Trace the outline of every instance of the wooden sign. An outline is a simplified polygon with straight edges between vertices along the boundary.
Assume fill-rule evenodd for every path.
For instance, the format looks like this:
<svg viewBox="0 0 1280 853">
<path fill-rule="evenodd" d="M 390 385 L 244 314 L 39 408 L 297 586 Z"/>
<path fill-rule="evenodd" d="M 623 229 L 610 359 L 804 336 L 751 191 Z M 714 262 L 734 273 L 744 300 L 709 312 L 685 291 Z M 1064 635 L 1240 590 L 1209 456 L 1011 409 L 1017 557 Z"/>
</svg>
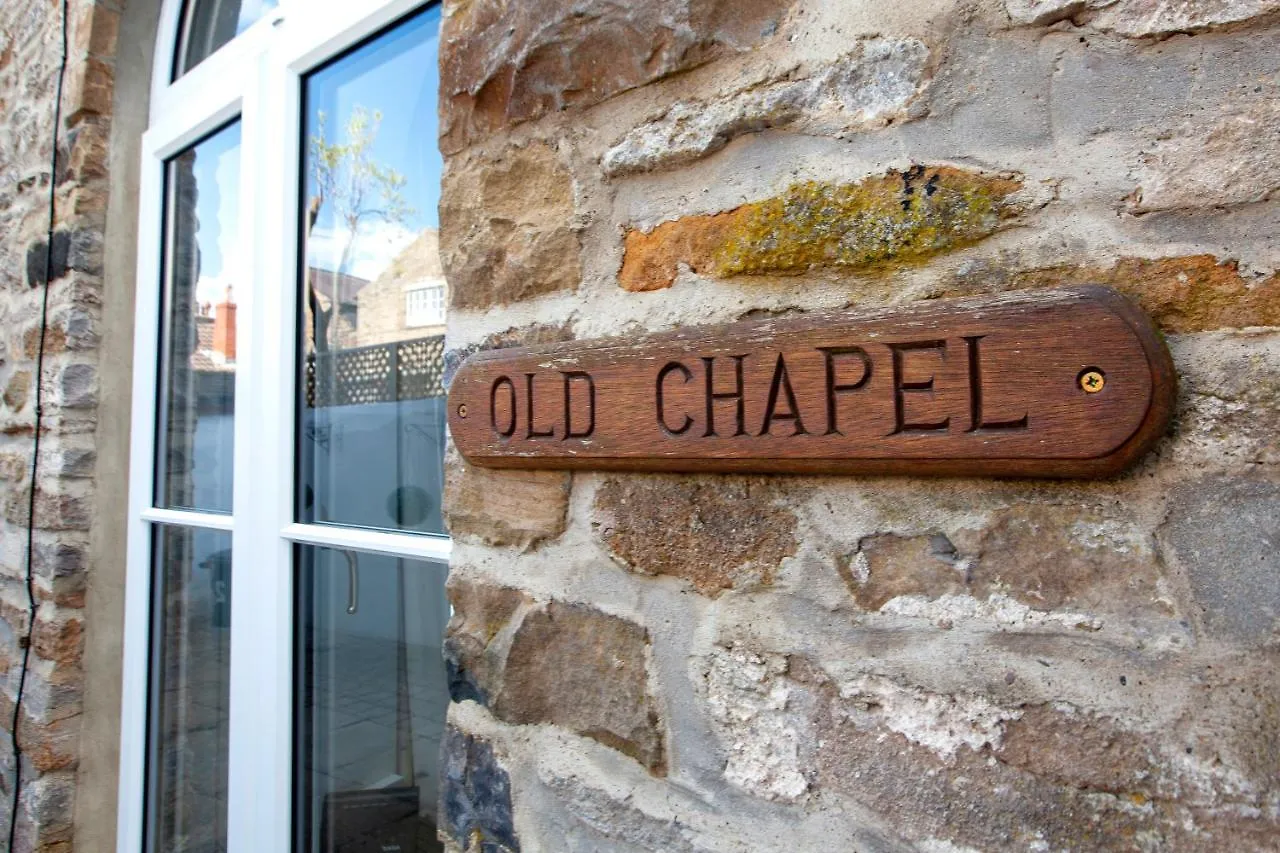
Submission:
<svg viewBox="0 0 1280 853">
<path fill-rule="evenodd" d="M 449 424 L 457 447 L 471 463 L 487 467 L 876 474 L 1095 477 L 1117 473 L 1138 459 L 1166 429 L 1174 408 L 1175 375 L 1169 353 L 1147 317 L 1131 301 L 1104 287 L 1085 287 L 973 300 L 942 301 L 865 313 L 837 313 L 686 329 L 678 333 L 483 352 L 468 359 L 455 377 L 449 395 Z"/>
</svg>

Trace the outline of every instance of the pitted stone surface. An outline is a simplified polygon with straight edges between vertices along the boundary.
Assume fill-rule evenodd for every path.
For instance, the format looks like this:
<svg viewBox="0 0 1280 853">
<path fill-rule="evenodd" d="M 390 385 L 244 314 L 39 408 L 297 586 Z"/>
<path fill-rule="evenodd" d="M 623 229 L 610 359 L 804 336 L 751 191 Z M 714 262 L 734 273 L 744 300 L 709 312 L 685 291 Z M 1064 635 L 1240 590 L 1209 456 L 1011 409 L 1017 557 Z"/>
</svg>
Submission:
<svg viewBox="0 0 1280 853">
<path fill-rule="evenodd" d="M 502 690 L 493 706 L 496 716 L 511 723 L 559 725 L 611 747 L 637 760 L 653 774 L 665 774 L 666 766 L 663 730 L 657 705 L 649 690 L 648 659 L 651 639 L 644 627 L 586 606 L 551 602 L 544 608 L 528 613 L 514 634 L 504 667 Z"/>
<path fill-rule="evenodd" d="M 782 505 L 787 494 L 766 478 L 723 477 L 708 481 L 682 477 L 658 476 L 608 480 L 596 495 L 596 512 L 606 546 L 630 570 L 644 575 L 669 576 L 685 580 L 703 595 L 715 595 L 727 589 L 749 589 L 771 585 L 782 560 L 796 553 L 796 514 Z"/>
<path fill-rule="evenodd" d="M 484 309 L 578 287 L 581 277 L 580 244 L 571 222 L 574 214 L 573 178 L 554 150 L 544 144 L 534 143 L 507 149 L 496 155 L 472 154 L 451 158 L 442 183 L 440 209 L 440 256 L 450 283 L 452 308 Z"/>
<path fill-rule="evenodd" d="M 589 106 L 624 91 L 721 56 L 748 49 L 775 34 L 793 0 L 639 0 L 627 3 L 569 4 L 545 0 L 512 4 L 496 0 L 474 0 L 452 3 L 446 12 L 441 43 L 442 148 L 448 155 L 503 128 L 572 107 Z"/>
<path fill-rule="evenodd" d="M 1130 209 L 1139 213 L 1214 205 L 1238 205 L 1262 202 L 1280 195 L 1280 163 L 1267 153 L 1280 147 L 1280 89 L 1273 81 L 1264 95 L 1253 93 L 1253 97 L 1207 121 L 1202 117 L 1187 122 L 1156 142 L 1140 156 L 1135 173 L 1140 183 L 1130 198 Z"/>
<path fill-rule="evenodd" d="M 857 48 L 829 65 L 806 72 L 796 72 L 708 102 L 676 102 L 662 117 L 634 129 L 605 153 L 601 165 L 608 176 L 680 166 L 717 151 L 738 136 L 771 128 L 782 128 L 801 133 L 836 136 L 879 127 L 918 115 L 916 101 L 927 81 L 928 47 L 916 38 L 874 38 L 861 42 Z"/>
<path fill-rule="evenodd" d="M 1069 19 L 1080 20 L 1097 29 L 1131 37 L 1163 36 L 1174 33 L 1212 29 L 1242 23 L 1280 10 L 1280 3 L 1275 0 L 1006 0 L 1005 7 L 1010 16 L 1016 23 L 1043 25 Z"/>
<path fill-rule="evenodd" d="M 1265 476 L 1209 477 L 1182 485 L 1171 495 L 1170 511 L 1159 534 L 1177 565 L 1185 572 L 1195 594 L 1206 627 L 1212 634 L 1247 644 L 1268 644 L 1280 639 L 1280 499 L 1280 480 Z"/>
<path fill-rule="evenodd" d="M 450 532 L 456 537 L 474 539 L 499 547 L 527 548 L 559 535 L 565 528 L 571 477 L 566 473 L 550 471 L 500 471 L 469 466 L 460 461 L 446 472 L 445 513 Z"/>
</svg>

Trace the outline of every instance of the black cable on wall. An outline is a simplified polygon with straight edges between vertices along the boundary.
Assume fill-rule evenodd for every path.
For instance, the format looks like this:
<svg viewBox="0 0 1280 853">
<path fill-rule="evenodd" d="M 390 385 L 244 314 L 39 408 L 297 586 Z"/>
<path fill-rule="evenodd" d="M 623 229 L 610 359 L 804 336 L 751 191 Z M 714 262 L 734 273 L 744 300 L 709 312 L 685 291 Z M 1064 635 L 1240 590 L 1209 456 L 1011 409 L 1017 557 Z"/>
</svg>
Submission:
<svg viewBox="0 0 1280 853">
<path fill-rule="evenodd" d="M 22 782 L 22 753 L 19 741 L 18 731 L 31 651 L 31 638 L 34 631 L 37 609 L 34 587 L 35 520 L 40 447 L 43 422 L 43 389 L 45 350 L 47 336 L 50 281 L 54 267 L 54 241 L 56 225 L 56 200 L 58 181 L 58 156 L 64 85 L 68 62 L 68 0 L 61 0 L 61 52 L 55 95 L 52 148 L 49 175 L 49 209 L 38 343 L 34 388 L 34 432 L 28 502 L 24 580 L 27 602 L 27 629 L 18 641 L 22 652 L 11 724 L 11 737 L 14 771 L 7 850 L 13 851 L 20 809 Z"/>
</svg>

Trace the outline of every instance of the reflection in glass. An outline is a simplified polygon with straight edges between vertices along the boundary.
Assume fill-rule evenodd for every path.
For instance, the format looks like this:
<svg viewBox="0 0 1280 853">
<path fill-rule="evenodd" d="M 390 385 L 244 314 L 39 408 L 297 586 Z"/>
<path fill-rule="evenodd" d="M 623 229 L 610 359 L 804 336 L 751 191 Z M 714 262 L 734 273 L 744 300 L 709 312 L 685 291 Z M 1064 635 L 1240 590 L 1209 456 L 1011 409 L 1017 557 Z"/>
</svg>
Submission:
<svg viewBox="0 0 1280 853">
<path fill-rule="evenodd" d="M 184 9 L 175 62 L 175 79 L 182 76 L 250 26 L 277 5 L 277 0 L 188 0 Z"/>
<path fill-rule="evenodd" d="M 163 527 L 158 534 L 154 574 L 148 771 L 147 850 L 155 852 L 221 853 L 227 849 L 227 770 L 230 640 L 231 535 L 222 532 Z"/>
<path fill-rule="evenodd" d="M 240 125 L 234 123 L 169 161 L 166 174 L 165 276 L 158 473 L 160 502 L 166 507 L 230 513 L 232 505 L 233 429 L 236 352 L 236 283 L 231 274 L 238 234 Z"/>
<path fill-rule="evenodd" d="M 297 553 L 299 602 L 298 745 L 298 853 L 363 853 L 369 851 L 428 853 L 443 850 L 436 838 L 435 818 L 439 784 L 438 755 L 449 699 L 441 646 L 449 614 L 445 590 L 446 568 L 418 561 L 341 550 L 301 547 Z"/>
<path fill-rule="evenodd" d="M 436 146 L 437 34 L 441 14 L 437 6 L 418 14 L 311 75 L 305 80 L 305 187 L 300 200 L 305 262 L 300 271 L 301 313 L 298 520 L 444 533 L 440 507 L 445 426 L 443 375 L 444 308 L 448 294 L 439 256 L 437 206 L 442 162 Z"/>
</svg>

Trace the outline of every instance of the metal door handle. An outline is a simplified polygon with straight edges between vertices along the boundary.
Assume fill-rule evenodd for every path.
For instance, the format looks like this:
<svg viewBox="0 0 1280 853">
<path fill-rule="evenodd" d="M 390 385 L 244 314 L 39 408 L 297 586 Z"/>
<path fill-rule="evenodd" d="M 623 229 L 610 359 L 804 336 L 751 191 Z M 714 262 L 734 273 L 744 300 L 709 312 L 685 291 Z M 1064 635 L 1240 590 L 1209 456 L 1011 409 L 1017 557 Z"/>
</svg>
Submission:
<svg viewBox="0 0 1280 853">
<path fill-rule="evenodd" d="M 349 583 L 347 612 L 348 616 L 354 614 L 358 611 L 359 595 L 358 556 L 355 552 L 345 549 L 341 551 L 346 559 L 348 566 L 348 577 Z"/>
</svg>

